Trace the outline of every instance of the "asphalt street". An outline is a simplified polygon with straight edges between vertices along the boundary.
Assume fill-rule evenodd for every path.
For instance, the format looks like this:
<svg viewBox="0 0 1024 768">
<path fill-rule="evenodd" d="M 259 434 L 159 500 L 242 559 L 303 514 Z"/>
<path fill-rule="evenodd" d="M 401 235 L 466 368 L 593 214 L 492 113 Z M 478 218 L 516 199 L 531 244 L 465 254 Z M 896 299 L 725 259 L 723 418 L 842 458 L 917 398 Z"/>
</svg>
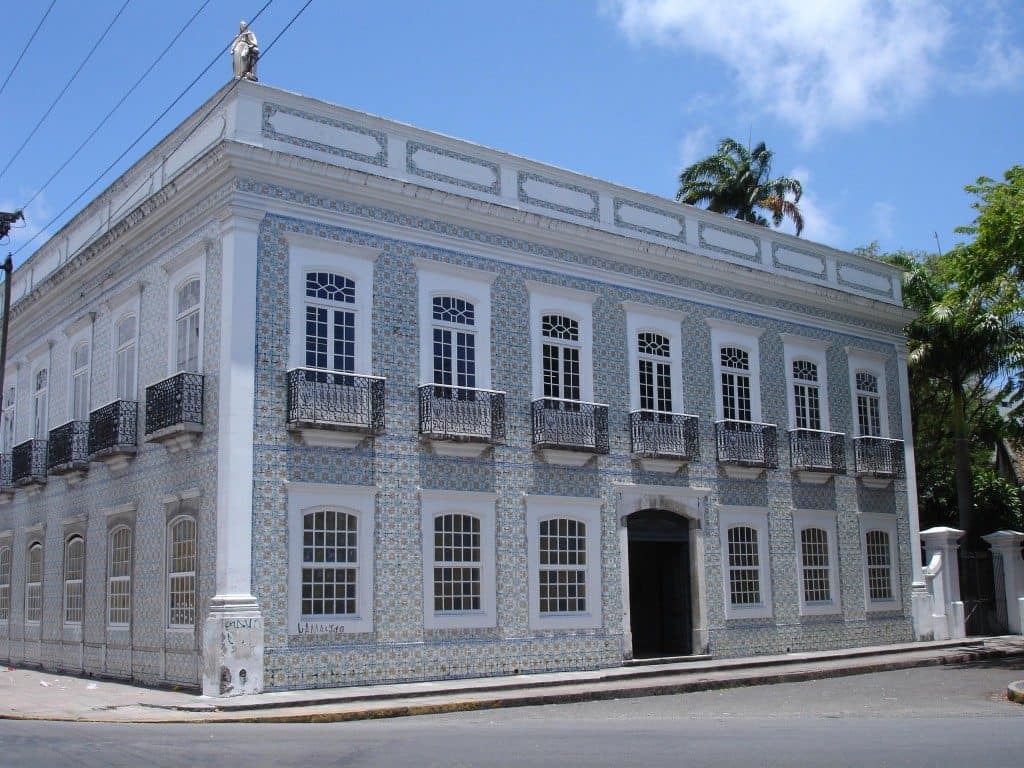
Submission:
<svg viewBox="0 0 1024 768">
<path fill-rule="evenodd" d="M 1024 677 L 1024 662 L 1018 659 L 955 667 L 932 667 L 818 681 L 681 695 L 362 722 L 313 725 L 119 725 L 0 721 L 0 766 L 177 766 L 182 765 L 315 766 L 585 766 L 925 766 L 968 765 L 972 767 L 1020 765 L 1024 759 L 1024 707 L 1004 700 L 1006 682 Z"/>
</svg>

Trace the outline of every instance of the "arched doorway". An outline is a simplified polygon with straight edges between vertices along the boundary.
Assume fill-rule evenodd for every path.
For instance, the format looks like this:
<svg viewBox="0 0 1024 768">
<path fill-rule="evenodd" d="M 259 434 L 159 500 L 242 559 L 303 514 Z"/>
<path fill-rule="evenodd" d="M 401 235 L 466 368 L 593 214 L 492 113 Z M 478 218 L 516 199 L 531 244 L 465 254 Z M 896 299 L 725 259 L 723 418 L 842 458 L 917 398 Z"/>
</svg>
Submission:
<svg viewBox="0 0 1024 768">
<path fill-rule="evenodd" d="M 630 625 L 634 658 L 687 655 L 693 652 L 693 639 L 690 572 L 690 528 L 688 520 L 670 511 L 647 509 L 630 514 L 626 519 L 628 540 Z"/>
</svg>

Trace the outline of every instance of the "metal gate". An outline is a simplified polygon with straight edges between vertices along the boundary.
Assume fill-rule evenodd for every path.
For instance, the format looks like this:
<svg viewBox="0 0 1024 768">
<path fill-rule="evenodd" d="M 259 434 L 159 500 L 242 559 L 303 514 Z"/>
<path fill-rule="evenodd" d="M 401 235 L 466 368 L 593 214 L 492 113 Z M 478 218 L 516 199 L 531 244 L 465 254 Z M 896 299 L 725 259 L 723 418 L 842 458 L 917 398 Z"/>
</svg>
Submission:
<svg viewBox="0 0 1024 768">
<path fill-rule="evenodd" d="M 958 552 L 961 598 L 964 604 L 966 631 L 967 635 L 998 635 L 1006 633 L 1005 614 L 999 610 L 996 588 L 994 557 L 986 543 L 980 542 L 963 543 Z"/>
</svg>

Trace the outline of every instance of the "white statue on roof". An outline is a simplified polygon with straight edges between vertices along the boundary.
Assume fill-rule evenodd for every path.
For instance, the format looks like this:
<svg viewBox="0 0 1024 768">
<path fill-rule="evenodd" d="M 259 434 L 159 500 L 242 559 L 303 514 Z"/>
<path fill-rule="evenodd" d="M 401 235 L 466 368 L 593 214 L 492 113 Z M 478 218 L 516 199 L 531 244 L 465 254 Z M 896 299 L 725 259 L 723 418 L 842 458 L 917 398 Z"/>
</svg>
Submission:
<svg viewBox="0 0 1024 768">
<path fill-rule="evenodd" d="M 255 35 L 249 28 L 245 20 L 239 22 L 239 32 L 232 43 L 230 50 L 233 63 L 233 77 L 257 81 L 256 66 L 259 55 L 258 43 Z"/>
</svg>

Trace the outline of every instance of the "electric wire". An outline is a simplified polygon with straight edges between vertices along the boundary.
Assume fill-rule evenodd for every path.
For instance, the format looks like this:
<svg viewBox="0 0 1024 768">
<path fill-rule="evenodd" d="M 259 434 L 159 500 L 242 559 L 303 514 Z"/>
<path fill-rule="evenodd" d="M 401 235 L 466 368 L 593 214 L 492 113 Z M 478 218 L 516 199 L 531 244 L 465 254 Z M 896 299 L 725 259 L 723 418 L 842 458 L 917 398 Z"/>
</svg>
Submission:
<svg viewBox="0 0 1024 768">
<path fill-rule="evenodd" d="M 21 207 L 20 210 L 25 210 L 31 204 L 80 153 L 84 148 L 96 135 L 114 114 L 136 90 L 157 65 L 166 55 L 195 20 L 208 6 L 211 0 L 205 0 L 202 4 L 176 33 L 164 49 L 135 82 L 71 154 L 51 175 Z"/>
<path fill-rule="evenodd" d="M 124 4 L 119 8 L 110 22 L 58 94 L 14 154 L 0 172 L 0 179 L 15 161 L 71 86 L 83 69 L 132 0 L 125 0 Z"/>
<path fill-rule="evenodd" d="M 215 55 L 205 67 L 137 137 L 111 162 L 73 199 L 31 237 L 23 243 L 13 252 L 15 256 L 45 232 L 66 213 L 72 208 L 110 172 L 113 168 L 139 144 L 145 137 L 187 94 L 209 71 L 219 61 L 222 54 L 230 49 L 230 42 L 227 46 L 218 49 Z M 275 0 L 267 0 L 249 23 L 254 23 Z M 201 121 L 189 133 L 186 138 L 190 137 Z M 148 183 L 153 174 L 151 174 L 144 183 Z M 171 153 L 182 145 L 180 143 Z"/>
<path fill-rule="evenodd" d="M 56 0 L 52 0 L 42 17 L 31 34 L 28 40 L 15 61 L 10 71 L 0 86 L 0 96 L 2 94 L 21 62 L 42 26 L 56 3 Z"/>
</svg>

